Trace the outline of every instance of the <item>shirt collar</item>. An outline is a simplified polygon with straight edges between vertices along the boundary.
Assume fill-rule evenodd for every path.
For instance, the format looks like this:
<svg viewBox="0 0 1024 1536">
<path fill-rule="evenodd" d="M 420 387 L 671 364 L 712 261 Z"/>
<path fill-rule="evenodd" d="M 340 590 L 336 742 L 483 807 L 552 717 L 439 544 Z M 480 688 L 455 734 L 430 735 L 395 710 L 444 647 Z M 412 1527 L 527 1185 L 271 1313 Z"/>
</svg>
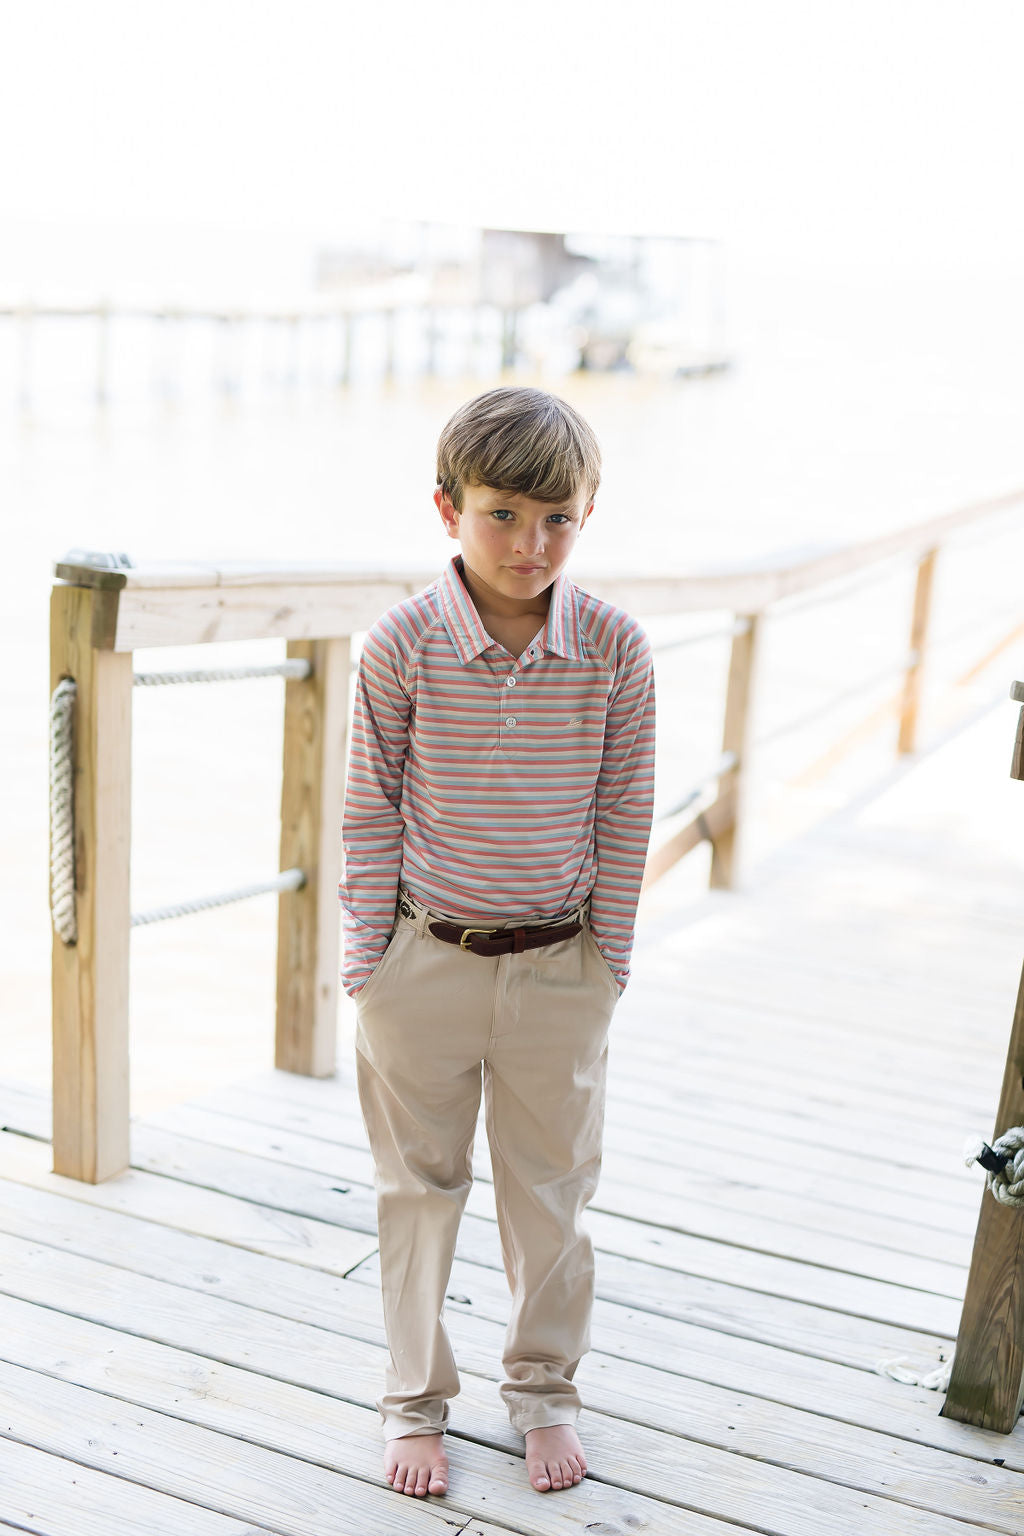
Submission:
<svg viewBox="0 0 1024 1536">
<path fill-rule="evenodd" d="M 493 642 L 485 629 L 462 577 L 462 555 L 456 555 L 449 562 L 442 573 L 438 586 L 444 622 L 461 664 L 466 664 L 487 649 Z M 551 594 L 548 617 L 542 636 L 543 649 L 569 660 L 585 660 L 580 632 L 577 588 L 563 573 L 556 578 Z"/>
</svg>

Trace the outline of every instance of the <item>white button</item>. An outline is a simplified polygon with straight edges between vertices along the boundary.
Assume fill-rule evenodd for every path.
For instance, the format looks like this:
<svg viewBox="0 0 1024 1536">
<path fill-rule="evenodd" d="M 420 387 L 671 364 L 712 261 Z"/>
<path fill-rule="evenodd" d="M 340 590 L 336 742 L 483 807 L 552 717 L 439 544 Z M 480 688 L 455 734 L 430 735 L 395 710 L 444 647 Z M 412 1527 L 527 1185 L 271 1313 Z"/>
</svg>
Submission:
<svg viewBox="0 0 1024 1536">
<path fill-rule="evenodd" d="M 506 686 L 510 687 L 514 687 L 516 684 L 516 678 L 510 674 L 506 679 Z"/>
<path fill-rule="evenodd" d="M 505 720 L 505 725 L 508 727 L 514 727 L 518 724 L 516 717 L 508 716 Z"/>
</svg>

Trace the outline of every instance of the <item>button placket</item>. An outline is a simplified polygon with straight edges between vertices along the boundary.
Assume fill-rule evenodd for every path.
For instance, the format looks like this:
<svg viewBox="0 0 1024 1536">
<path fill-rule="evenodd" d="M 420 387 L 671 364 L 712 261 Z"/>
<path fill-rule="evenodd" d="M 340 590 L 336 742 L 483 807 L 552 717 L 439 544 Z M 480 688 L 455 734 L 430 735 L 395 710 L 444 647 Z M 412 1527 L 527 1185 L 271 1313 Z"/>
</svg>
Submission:
<svg viewBox="0 0 1024 1536">
<path fill-rule="evenodd" d="M 504 728 L 508 730 L 513 730 L 518 726 L 519 720 L 517 716 L 512 714 L 508 714 L 503 719 Z M 515 671 L 506 675 L 504 679 L 504 689 L 516 688 L 518 679 Z M 518 670 L 518 662 L 515 669 Z M 503 707 L 509 707 L 505 704 Z"/>
</svg>

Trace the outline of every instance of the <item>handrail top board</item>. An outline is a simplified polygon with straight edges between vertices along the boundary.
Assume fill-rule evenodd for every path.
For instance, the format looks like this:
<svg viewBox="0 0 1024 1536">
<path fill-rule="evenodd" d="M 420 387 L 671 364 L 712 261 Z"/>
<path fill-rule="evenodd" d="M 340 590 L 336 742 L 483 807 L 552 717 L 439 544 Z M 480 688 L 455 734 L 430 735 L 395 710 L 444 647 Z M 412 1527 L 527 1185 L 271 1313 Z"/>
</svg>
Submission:
<svg viewBox="0 0 1024 1536">
<path fill-rule="evenodd" d="M 735 585 L 755 608 L 898 554 L 923 550 L 959 528 L 996 513 L 1024 507 L 1024 489 L 982 501 L 857 544 L 819 547 L 795 559 L 791 552 L 772 553 L 758 559 L 688 571 L 624 571 L 620 564 L 615 572 L 572 570 L 573 579 L 586 588 L 589 581 L 604 589 L 624 583 L 633 591 L 650 590 L 652 595 L 674 588 L 683 599 L 705 587 L 717 589 Z M 210 562 L 156 561 L 138 565 L 119 565 L 117 556 L 74 559 L 84 553 L 76 550 L 54 564 L 54 576 L 70 584 L 110 589 L 195 589 L 285 585 L 294 587 L 400 583 L 411 590 L 420 590 L 437 577 L 438 568 L 372 562 L 319 560 L 289 561 L 248 559 Z M 744 606 L 724 599 L 722 606 Z"/>
</svg>

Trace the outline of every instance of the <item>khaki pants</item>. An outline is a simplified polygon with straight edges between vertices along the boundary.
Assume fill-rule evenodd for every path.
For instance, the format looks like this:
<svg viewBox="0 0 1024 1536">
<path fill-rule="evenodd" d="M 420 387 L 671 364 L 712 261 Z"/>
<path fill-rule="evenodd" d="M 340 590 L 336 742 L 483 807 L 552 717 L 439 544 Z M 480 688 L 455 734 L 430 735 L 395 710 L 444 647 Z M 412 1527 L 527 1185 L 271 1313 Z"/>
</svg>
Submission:
<svg viewBox="0 0 1024 1536">
<path fill-rule="evenodd" d="M 472 1181 L 472 1146 L 483 1086 L 503 1260 L 513 1299 L 500 1390 L 516 1430 L 575 1422 L 581 1403 L 572 1379 L 588 1344 L 594 1280 L 592 1244 L 579 1219 L 597 1184 L 600 1170 L 608 1028 L 620 990 L 585 921 L 574 939 L 498 957 L 482 957 L 436 938 L 424 929 L 428 920 L 442 916 L 416 905 L 403 893 L 410 917 L 397 912 L 391 944 L 357 997 L 357 1086 L 375 1163 L 383 1302 L 390 1357 L 381 1409 L 385 1437 L 444 1432 L 459 1380 L 442 1315 L 460 1219 Z"/>
</svg>

